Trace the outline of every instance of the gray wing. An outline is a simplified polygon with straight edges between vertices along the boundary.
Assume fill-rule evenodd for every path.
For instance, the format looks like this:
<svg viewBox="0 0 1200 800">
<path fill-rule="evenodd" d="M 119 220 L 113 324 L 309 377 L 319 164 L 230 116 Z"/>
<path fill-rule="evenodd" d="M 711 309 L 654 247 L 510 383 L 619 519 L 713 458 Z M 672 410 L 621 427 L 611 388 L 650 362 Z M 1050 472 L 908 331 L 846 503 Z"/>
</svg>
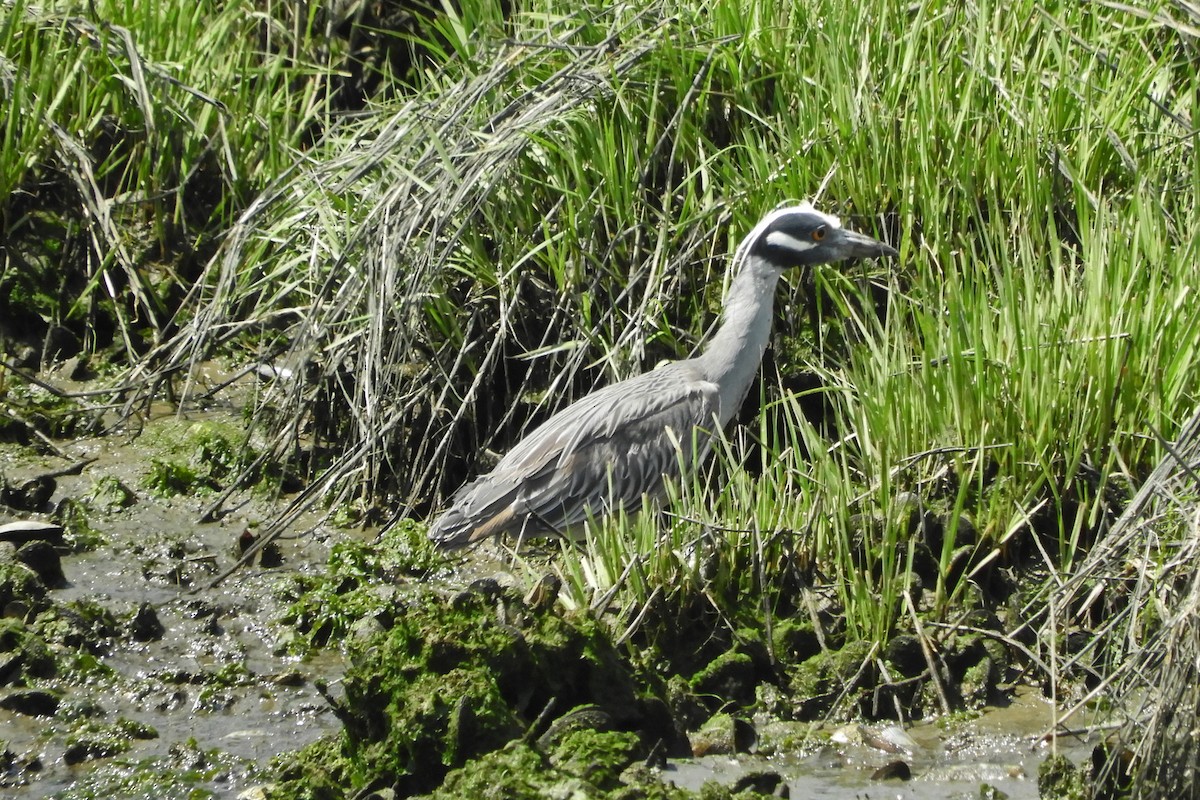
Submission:
<svg viewBox="0 0 1200 800">
<path fill-rule="evenodd" d="M 589 513 L 596 516 L 640 506 L 643 495 L 658 493 L 665 475 L 678 475 L 680 466 L 705 457 L 716 431 L 719 408 L 719 389 L 685 360 L 607 387 L 585 397 L 549 419 L 508 452 L 492 472 L 463 487 L 453 498 L 451 507 L 431 525 L 429 537 L 444 548 L 460 547 L 499 533 L 534 535 L 559 533 L 584 521 Z"/>
</svg>

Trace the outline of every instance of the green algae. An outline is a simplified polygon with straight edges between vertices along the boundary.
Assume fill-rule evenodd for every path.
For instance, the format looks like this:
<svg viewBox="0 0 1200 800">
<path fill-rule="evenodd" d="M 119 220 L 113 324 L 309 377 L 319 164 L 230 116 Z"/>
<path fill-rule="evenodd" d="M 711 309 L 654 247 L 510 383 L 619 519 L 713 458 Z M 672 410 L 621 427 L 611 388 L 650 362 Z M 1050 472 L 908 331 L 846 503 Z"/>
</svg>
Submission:
<svg viewBox="0 0 1200 800">
<path fill-rule="evenodd" d="M 570 798 L 574 800 L 726 800 L 759 796 L 751 792 L 734 793 L 712 780 L 697 793 L 663 782 L 658 772 L 635 760 L 639 745 L 635 734 L 617 732 L 579 731 L 568 736 L 549 757 L 534 746 L 518 741 L 483 756 L 449 773 L 441 787 L 423 796 L 423 800 L 459 800 L 464 797 L 485 800 L 545 800 L 549 798 Z"/>
<path fill-rule="evenodd" d="M 616 736 L 590 731 L 569 732 L 563 739 L 609 755 L 573 777 L 609 786 L 634 757 L 660 741 L 676 743 L 678 739 L 658 685 L 635 673 L 597 622 L 586 617 L 566 617 L 553 610 L 526 607 L 515 593 L 489 585 L 448 599 L 425 590 L 377 615 L 381 629 L 349 643 L 351 663 L 342 684 L 346 696 L 338 704 L 344 732 L 280 766 L 283 779 L 276 796 L 339 797 L 337 793 L 368 785 L 389 785 L 402 795 L 435 791 L 452 771 L 503 750 L 510 742 L 528 740 L 559 713 L 592 704 L 610 720 Z M 577 764 L 559 747 L 552 750 L 560 764 Z M 328 787 L 330 795 L 312 787 Z"/>
<path fill-rule="evenodd" d="M 0 618 L 0 671 L 0 685 L 7 684 L 24 685 L 34 679 L 52 677 L 57 671 L 57 665 L 54 657 L 43 638 L 34 633 L 22 620 L 11 618 Z"/>
<path fill-rule="evenodd" d="M 68 650 L 100 654 L 107 652 L 119 634 L 119 627 L 115 616 L 110 610 L 93 600 L 83 598 L 63 603 L 57 603 L 39 615 L 33 625 L 33 630 L 49 644 Z"/>
<path fill-rule="evenodd" d="M 398 599 L 394 584 L 413 578 L 422 578 L 448 568 L 448 559 L 430 545 L 423 527 L 409 521 L 403 521 L 374 542 L 355 540 L 339 542 L 332 548 L 325 573 L 318 575 L 293 575 L 275 586 L 276 593 L 288 606 L 278 621 L 286 630 L 280 648 L 291 652 L 302 653 L 334 643 L 346 644 L 356 627 L 365 621 L 378 618 L 380 626 L 388 626 Z"/>
<path fill-rule="evenodd" d="M 144 436 L 153 453 L 148 460 L 149 468 L 142 480 L 143 486 L 152 493 L 165 497 L 186 494 L 204 494 L 216 491 L 234 479 L 257 485 L 264 481 L 273 486 L 279 482 L 274 472 L 260 469 L 247 473 L 259 458 L 259 453 L 247 443 L 245 433 L 235 425 L 211 421 L 197 422 L 180 421 L 175 423 L 167 422 L 157 425 Z"/>
<path fill-rule="evenodd" d="M 758 682 L 754 660 L 746 653 L 730 650 L 714 659 L 690 679 L 691 690 L 698 696 L 716 698 L 721 705 L 731 701 L 746 707 L 754 702 L 754 689 Z"/>
<path fill-rule="evenodd" d="M 559 742 L 550 755 L 550 763 L 563 772 L 575 776 L 602 791 L 609 791 L 622 786 L 622 774 L 644 752 L 637 733 L 614 731 L 577 730 L 567 735 Z"/>
<path fill-rule="evenodd" d="M 524 743 L 514 742 L 511 746 L 486 754 L 466 768 L 460 768 L 447 775 L 443 785 L 427 796 L 430 800 L 457 800 L 468 797 L 483 800 L 541 800 L 553 791 L 555 796 L 573 797 L 577 796 L 588 797 L 593 795 L 586 792 L 577 779 L 553 769 L 545 755 Z"/>
<path fill-rule="evenodd" d="M 80 727 L 67 737 L 64 759 L 69 764 L 76 764 L 89 760 L 106 758 L 125 753 L 132 749 L 136 741 L 158 738 L 158 732 L 151 726 L 124 718 L 120 718 L 112 724 L 100 724 L 90 721 L 84 722 Z"/>
<path fill-rule="evenodd" d="M 108 800 L 112 798 L 152 798 L 156 800 L 199 800 L 229 796 L 226 784 L 233 780 L 245 782 L 257 776 L 256 770 L 246 762 L 218 749 L 203 749 L 193 739 L 185 743 L 173 745 L 164 756 L 155 756 L 136 760 L 115 758 L 102 762 L 94 770 L 82 775 L 67 788 L 53 795 L 54 800 Z"/>
<path fill-rule="evenodd" d="M 1089 780 L 1082 770 L 1074 765 L 1065 755 L 1053 755 L 1046 758 L 1039 767 L 1037 777 L 1039 797 L 1045 800 L 1091 800 L 1093 795 Z"/>
<path fill-rule="evenodd" d="M 27 615 L 48 607 L 47 589 L 35 572 L 23 564 L 15 561 L 0 561 L 0 608 L 23 608 Z"/>
<path fill-rule="evenodd" d="M 866 683 L 862 668 L 872 650 L 868 643 L 861 642 L 848 644 L 840 650 L 822 652 L 806 660 L 788 671 L 788 693 L 801 701 L 796 710 L 796 718 L 810 720 L 822 717 L 832 709 L 839 696 L 844 692 L 851 693 L 862 690 Z"/>
</svg>

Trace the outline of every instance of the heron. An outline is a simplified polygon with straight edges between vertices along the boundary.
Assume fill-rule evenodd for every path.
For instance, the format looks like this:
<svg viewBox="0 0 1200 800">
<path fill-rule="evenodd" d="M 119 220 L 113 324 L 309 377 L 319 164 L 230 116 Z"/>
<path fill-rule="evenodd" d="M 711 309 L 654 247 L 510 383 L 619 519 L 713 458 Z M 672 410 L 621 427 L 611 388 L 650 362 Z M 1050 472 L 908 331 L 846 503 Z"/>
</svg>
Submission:
<svg viewBox="0 0 1200 800">
<path fill-rule="evenodd" d="M 851 259 L 899 255 L 894 248 L 871 237 L 842 227 L 840 220 L 807 202 L 770 211 L 744 238 L 733 256 L 735 273 L 725 297 L 719 328 L 698 356 L 674 362 L 593 391 L 552 416 L 515 445 L 490 472 L 464 485 L 454 494 L 447 509 L 430 526 L 428 536 L 439 548 L 457 549 L 503 534 L 525 537 L 558 535 L 575 538 L 586 520 L 642 508 L 643 498 L 660 499 L 666 481 L 703 462 L 715 438 L 736 414 L 751 387 L 770 339 L 775 292 L 779 279 L 789 270 Z"/>
</svg>

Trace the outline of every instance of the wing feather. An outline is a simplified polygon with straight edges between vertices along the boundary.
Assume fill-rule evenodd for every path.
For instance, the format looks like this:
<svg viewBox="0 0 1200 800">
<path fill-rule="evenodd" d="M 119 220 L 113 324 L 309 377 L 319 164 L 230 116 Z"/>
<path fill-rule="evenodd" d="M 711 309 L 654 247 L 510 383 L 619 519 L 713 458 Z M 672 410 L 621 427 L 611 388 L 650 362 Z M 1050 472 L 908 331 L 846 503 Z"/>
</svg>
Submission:
<svg viewBox="0 0 1200 800">
<path fill-rule="evenodd" d="M 584 521 L 589 513 L 597 516 L 640 506 L 642 496 L 659 492 L 664 475 L 678 475 L 680 466 L 706 455 L 719 418 L 719 390 L 690 362 L 684 360 L 598 390 L 550 418 L 512 449 L 491 472 L 464 486 L 454 497 L 451 506 L 431 527 L 429 536 L 444 547 L 462 546 L 499 533 L 535 535 L 561 532 Z"/>
</svg>

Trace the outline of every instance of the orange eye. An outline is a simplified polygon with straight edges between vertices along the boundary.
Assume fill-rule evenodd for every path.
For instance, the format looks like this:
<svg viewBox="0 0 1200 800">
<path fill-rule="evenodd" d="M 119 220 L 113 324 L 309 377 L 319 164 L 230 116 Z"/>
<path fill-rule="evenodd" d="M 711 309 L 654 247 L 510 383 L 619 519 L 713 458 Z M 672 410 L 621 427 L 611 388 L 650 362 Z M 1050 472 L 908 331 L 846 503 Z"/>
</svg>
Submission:
<svg viewBox="0 0 1200 800">
<path fill-rule="evenodd" d="M 823 240 L 826 234 L 826 227 L 822 225 L 812 231 L 811 236 L 812 240 L 818 242 Z"/>
</svg>

